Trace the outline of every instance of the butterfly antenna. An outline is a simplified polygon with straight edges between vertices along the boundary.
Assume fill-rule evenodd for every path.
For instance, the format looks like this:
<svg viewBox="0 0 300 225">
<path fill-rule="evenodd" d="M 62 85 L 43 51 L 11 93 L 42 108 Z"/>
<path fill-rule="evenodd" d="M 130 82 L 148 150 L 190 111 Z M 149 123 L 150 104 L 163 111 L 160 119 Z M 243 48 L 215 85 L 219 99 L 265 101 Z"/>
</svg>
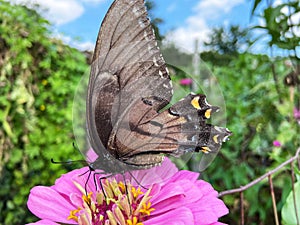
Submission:
<svg viewBox="0 0 300 225">
<path fill-rule="evenodd" d="M 55 161 L 52 157 L 51 159 L 51 163 L 56 164 L 67 164 L 78 163 L 82 163 L 86 164 L 88 163 L 84 160 L 77 160 L 61 161 Z M 75 143 L 74 141 L 72 144 L 74 148 L 75 149 L 79 151 L 79 149 Z"/>
<path fill-rule="evenodd" d="M 99 182 L 101 190 L 103 193 L 103 194 L 106 201 L 107 197 L 102 184 L 102 180 L 107 179 L 113 176 L 114 176 L 114 174 L 110 174 L 110 175 L 102 177 L 99 178 Z M 95 172 L 94 175 L 94 182 L 96 186 L 96 190 L 97 190 L 97 186 L 96 177 L 97 174 L 104 174 L 100 172 L 100 173 Z"/>
<path fill-rule="evenodd" d="M 100 177 L 99 180 L 100 187 L 102 191 L 104 197 L 106 208 L 105 212 L 106 211 L 108 210 L 107 198 L 104 188 L 102 184 L 102 180 L 107 179 L 107 177 Z M 95 176 L 96 172 L 94 175 L 94 178 L 95 180 Z"/>
<path fill-rule="evenodd" d="M 87 197 L 87 185 L 90 178 L 91 172 L 94 170 L 90 167 L 89 166 L 89 170 L 88 170 L 83 173 L 79 175 L 79 177 L 84 175 L 88 173 L 89 173 L 89 174 L 84 186 L 85 186 L 85 193 Z"/>
<path fill-rule="evenodd" d="M 122 173 L 123 180 L 124 180 L 125 187 L 125 191 L 127 198 L 129 206 L 130 204 L 131 206 L 131 202 L 130 201 L 128 189 L 126 179 L 124 173 Z M 132 210 L 130 206 L 130 215 L 132 215 Z"/>
<path fill-rule="evenodd" d="M 148 190 L 148 188 L 144 187 L 133 175 L 130 171 L 127 171 L 137 184 L 144 189 Z M 124 174 L 123 175 L 124 177 Z"/>
<path fill-rule="evenodd" d="M 77 150 L 79 153 L 80 151 L 80 150 L 77 144 L 75 144 L 77 143 L 73 141 L 72 146 L 73 144 L 73 148 Z"/>
<path fill-rule="evenodd" d="M 106 179 L 111 176 L 107 176 L 105 177 L 100 177 L 99 179 L 99 183 L 101 190 L 103 193 L 105 199 L 106 201 L 107 196 L 106 196 L 102 183 L 103 178 L 104 179 Z M 99 173 L 95 172 L 93 176 L 94 184 L 96 188 L 96 192 L 98 190 L 97 179 L 96 180 L 96 175 L 102 174 L 103 173 Z"/>
<path fill-rule="evenodd" d="M 85 192 L 86 196 L 88 196 L 87 192 L 87 188 L 88 182 L 90 178 L 90 176 L 92 172 L 92 170 L 87 171 L 89 172 L 88 177 L 85 183 Z M 83 173 L 86 174 L 86 173 L 87 172 Z"/>
<path fill-rule="evenodd" d="M 51 163 L 56 164 L 67 164 L 78 163 L 82 163 L 86 164 L 86 161 L 84 160 L 77 160 L 63 161 L 55 161 L 52 157 L 51 159 Z"/>
</svg>

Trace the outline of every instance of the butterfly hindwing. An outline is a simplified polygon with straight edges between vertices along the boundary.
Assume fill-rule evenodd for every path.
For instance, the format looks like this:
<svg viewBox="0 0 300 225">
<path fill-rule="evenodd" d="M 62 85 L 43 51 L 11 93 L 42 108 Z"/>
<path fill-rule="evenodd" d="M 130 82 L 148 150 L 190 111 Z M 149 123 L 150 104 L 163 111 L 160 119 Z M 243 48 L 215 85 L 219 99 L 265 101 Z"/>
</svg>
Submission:
<svg viewBox="0 0 300 225">
<path fill-rule="evenodd" d="M 211 113 L 216 111 L 216 107 L 207 104 L 205 95 L 198 95 L 190 94 L 177 103 L 172 106 L 168 109 L 160 112 L 157 107 L 162 99 L 155 97 L 145 99 L 141 99 L 134 104 L 123 118 L 121 126 L 118 126 L 116 133 L 112 138 L 110 144 L 117 152 L 116 157 L 120 160 L 128 164 L 135 164 L 139 161 L 139 166 L 145 166 L 140 159 L 143 157 L 147 159 L 147 165 L 153 165 L 157 164 L 159 159 L 162 159 L 162 153 L 166 155 L 180 156 L 188 152 L 201 151 L 206 154 L 216 154 L 221 146 L 222 142 L 226 141 L 227 137 L 231 134 L 227 129 L 213 126 L 205 122 L 210 117 Z M 206 158 L 208 163 L 211 162 Z"/>
</svg>

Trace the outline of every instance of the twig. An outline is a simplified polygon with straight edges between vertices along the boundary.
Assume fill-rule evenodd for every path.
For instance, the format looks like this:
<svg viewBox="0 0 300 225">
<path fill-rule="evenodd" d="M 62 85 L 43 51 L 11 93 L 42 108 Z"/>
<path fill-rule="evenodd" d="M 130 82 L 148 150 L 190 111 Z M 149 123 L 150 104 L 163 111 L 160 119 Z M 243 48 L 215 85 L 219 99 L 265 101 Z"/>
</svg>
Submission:
<svg viewBox="0 0 300 225">
<path fill-rule="evenodd" d="M 239 188 L 232 189 L 224 191 L 219 193 L 218 197 L 221 197 L 225 195 L 236 193 L 244 191 L 258 183 L 269 176 L 275 173 L 288 164 L 298 159 L 300 152 L 300 148 L 299 148 L 296 153 L 293 157 L 284 162 L 274 169 L 266 173 L 260 177 L 254 180 L 248 184 Z"/>
<path fill-rule="evenodd" d="M 269 182 L 271 195 L 273 208 L 275 220 L 276 225 L 280 225 L 279 224 L 277 209 L 276 202 L 274 191 L 273 183 L 271 175 L 268 176 Z"/>
<path fill-rule="evenodd" d="M 244 225 L 245 224 L 244 217 L 244 197 L 243 192 L 240 192 L 240 210 L 241 208 L 240 213 L 241 215 L 239 216 L 241 217 L 240 220 L 240 225 Z"/>
</svg>

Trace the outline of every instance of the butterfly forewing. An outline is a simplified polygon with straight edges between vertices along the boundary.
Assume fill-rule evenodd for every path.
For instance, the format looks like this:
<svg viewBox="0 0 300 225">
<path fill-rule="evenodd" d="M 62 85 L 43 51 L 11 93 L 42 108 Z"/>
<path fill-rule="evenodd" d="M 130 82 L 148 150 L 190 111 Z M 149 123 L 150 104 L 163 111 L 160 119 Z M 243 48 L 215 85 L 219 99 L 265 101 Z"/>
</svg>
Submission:
<svg viewBox="0 0 300 225">
<path fill-rule="evenodd" d="M 157 110 L 162 108 L 168 104 L 172 96 L 172 88 L 171 83 L 164 60 L 161 55 L 157 45 L 153 31 L 144 5 L 144 1 L 140 0 L 131 1 L 121 0 L 113 3 L 105 17 L 100 30 L 98 37 L 92 64 L 87 101 L 87 127 L 92 148 L 98 153 L 102 155 L 103 149 L 98 142 L 99 140 L 106 149 L 116 158 L 119 154 L 119 149 L 114 149 L 113 143 L 116 141 L 117 133 L 121 133 L 123 126 L 129 132 L 128 126 L 132 126 L 126 118 L 134 109 L 139 110 L 133 105 L 139 105 L 142 98 L 155 95 L 160 99 Z M 142 117 L 142 111 L 139 117 Z"/>
</svg>

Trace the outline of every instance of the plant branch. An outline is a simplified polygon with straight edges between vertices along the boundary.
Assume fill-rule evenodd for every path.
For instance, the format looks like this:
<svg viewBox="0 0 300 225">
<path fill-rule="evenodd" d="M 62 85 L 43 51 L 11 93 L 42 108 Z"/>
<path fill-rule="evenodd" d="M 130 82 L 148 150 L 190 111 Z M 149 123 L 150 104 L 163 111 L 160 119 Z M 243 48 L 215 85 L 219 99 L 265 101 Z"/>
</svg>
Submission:
<svg viewBox="0 0 300 225">
<path fill-rule="evenodd" d="M 266 173 L 260 177 L 256 179 L 244 186 L 242 186 L 239 188 L 232 189 L 224 191 L 219 193 L 218 197 L 222 197 L 222 196 L 231 194 L 236 193 L 242 192 L 248 189 L 266 178 L 271 175 L 277 172 L 284 167 L 290 163 L 298 159 L 300 152 L 300 148 L 299 148 L 296 153 L 293 157 L 287 160 L 278 166 L 274 169 Z"/>
</svg>

